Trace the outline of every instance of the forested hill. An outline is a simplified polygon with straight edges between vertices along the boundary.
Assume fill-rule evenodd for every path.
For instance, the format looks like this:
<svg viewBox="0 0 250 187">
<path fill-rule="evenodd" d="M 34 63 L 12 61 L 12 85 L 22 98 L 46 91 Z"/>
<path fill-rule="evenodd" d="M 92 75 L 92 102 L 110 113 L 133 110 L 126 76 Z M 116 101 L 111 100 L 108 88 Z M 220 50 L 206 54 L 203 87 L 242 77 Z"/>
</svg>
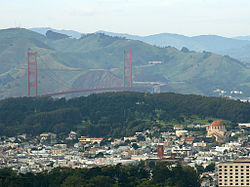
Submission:
<svg viewBox="0 0 250 187">
<path fill-rule="evenodd" d="M 0 135 L 14 135 L 24 133 L 35 135 L 44 132 L 52 132 L 62 134 L 66 134 L 71 130 L 75 130 L 82 134 L 90 136 L 110 136 L 115 137 L 131 135 L 135 132 L 144 130 L 155 125 L 162 126 L 173 123 L 182 123 L 195 117 L 201 119 L 209 117 L 231 121 L 235 124 L 238 122 L 250 122 L 250 103 L 245 103 L 238 101 L 221 98 L 197 96 L 195 95 L 184 95 L 171 93 L 151 94 L 145 95 L 142 93 L 124 92 L 112 93 L 94 94 L 87 97 L 81 97 L 68 100 L 64 99 L 40 98 L 11 98 L 0 101 Z"/>
</svg>

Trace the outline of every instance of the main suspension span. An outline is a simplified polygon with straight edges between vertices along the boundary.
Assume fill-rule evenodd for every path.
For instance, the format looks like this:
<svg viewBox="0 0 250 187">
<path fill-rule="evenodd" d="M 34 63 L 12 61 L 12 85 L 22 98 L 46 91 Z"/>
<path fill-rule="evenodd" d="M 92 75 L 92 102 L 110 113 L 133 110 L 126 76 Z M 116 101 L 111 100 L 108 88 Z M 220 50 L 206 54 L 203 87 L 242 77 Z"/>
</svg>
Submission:
<svg viewBox="0 0 250 187">
<path fill-rule="evenodd" d="M 144 87 L 137 87 L 133 88 L 132 81 L 132 71 L 131 54 L 131 50 L 123 50 L 123 86 L 119 87 L 111 87 L 113 86 L 106 88 L 82 88 L 57 92 L 52 93 L 38 94 L 37 73 L 37 53 L 35 52 L 27 52 L 27 96 L 34 95 L 32 94 L 31 93 L 31 87 L 34 87 L 35 91 L 35 96 L 54 96 L 68 94 L 83 92 L 100 91 L 132 91 L 133 89 L 137 90 L 138 89 L 148 89 Z"/>
</svg>

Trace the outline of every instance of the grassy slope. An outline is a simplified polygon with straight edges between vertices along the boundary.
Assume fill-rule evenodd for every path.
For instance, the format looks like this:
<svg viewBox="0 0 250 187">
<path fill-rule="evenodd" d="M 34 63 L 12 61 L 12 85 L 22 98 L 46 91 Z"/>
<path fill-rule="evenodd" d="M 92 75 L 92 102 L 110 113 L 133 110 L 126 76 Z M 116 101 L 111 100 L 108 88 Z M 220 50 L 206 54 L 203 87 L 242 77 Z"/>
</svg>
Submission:
<svg viewBox="0 0 250 187">
<path fill-rule="evenodd" d="M 22 96 L 26 94 L 26 60 L 27 62 L 26 52 L 30 49 L 37 52 L 38 69 L 44 69 L 39 71 L 38 72 L 39 93 L 51 92 L 56 90 L 60 88 L 59 83 L 54 81 L 55 79 L 59 79 L 59 82 L 63 82 L 67 79 L 72 79 L 75 75 L 71 72 L 67 73 L 63 72 L 54 72 L 47 70 L 48 68 L 59 69 L 73 69 L 66 66 L 57 61 L 53 56 L 56 52 L 42 41 L 46 38 L 43 36 L 24 29 L 18 29 L 15 33 L 11 28 L 10 30 L 6 29 L 7 30 L 0 30 L 1 35 L 0 40 L 0 97 L 18 96 Z M 4 35 L 7 38 L 3 38 Z"/>
<path fill-rule="evenodd" d="M 182 93 L 211 94 L 213 89 L 219 88 L 226 89 L 243 89 L 245 93 L 250 93 L 250 70 L 236 60 L 209 53 L 183 52 L 171 47 L 163 48 L 158 48 L 142 42 L 114 37 L 110 37 L 102 34 L 89 34 L 78 40 L 69 38 L 60 40 L 47 40 L 43 36 L 24 29 L 17 29 L 16 31 L 10 30 L 0 30 L 2 37 L 0 44 L 0 60 L 1 68 L 0 76 L 7 72 L 14 76 L 13 68 L 21 66 L 25 67 L 26 58 L 25 53 L 28 48 L 38 52 L 38 56 L 39 66 L 43 68 L 64 68 L 66 69 L 79 68 L 86 70 L 81 73 L 71 72 L 73 73 L 51 72 L 39 72 L 39 78 L 42 92 L 59 90 L 59 83 L 55 83 L 54 79 L 58 79 L 62 82 L 71 84 L 82 74 L 88 72 L 88 69 L 95 68 L 100 68 L 109 69 L 122 67 L 123 49 L 132 49 L 133 70 L 134 80 L 152 81 L 152 77 L 159 77 L 168 81 L 171 82 L 166 90 L 182 92 Z M 151 67 L 142 66 L 153 60 L 162 60 L 163 64 Z M 114 72 L 119 77 L 121 77 L 121 68 Z M 21 75 L 25 81 L 24 70 Z M 177 81 L 178 84 L 172 83 Z M 70 84 L 65 87 L 70 87 Z M 7 38 L 16 36 L 14 38 Z M 4 61 L 8 63 L 1 63 Z"/>
<path fill-rule="evenodd" d="M 4 29 L 0 30 L 0 39 L 11 38 L 31 38 L 42 41 L 46 40 L 46 37 L 42 35 L 35 32 L 31 31 L 27 29 L 21 28 L 11 28 L 7 29 Z"/>
</svg>

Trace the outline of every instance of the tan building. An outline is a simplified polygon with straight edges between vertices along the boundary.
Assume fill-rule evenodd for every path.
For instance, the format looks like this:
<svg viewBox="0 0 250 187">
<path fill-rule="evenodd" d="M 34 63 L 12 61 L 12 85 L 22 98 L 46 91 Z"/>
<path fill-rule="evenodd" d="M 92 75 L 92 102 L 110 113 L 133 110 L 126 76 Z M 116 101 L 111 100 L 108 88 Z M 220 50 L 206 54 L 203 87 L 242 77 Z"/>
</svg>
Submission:
<svg viewBox="0 0 250 187">
<path fill-rule="evenodd" d="M 226 134 L 227 132 L 224 124 L 220 121 L 215 121 L 210 124 L 210 125 L 206 127 L 207 133 L 206 137 L 215 137 L 217 142 L 224 142 L 226 138 Z"/>
<path fill-rule="evenodd" d="M 188 131 L 186 130 L 176 130 L 176 136 L 179 137 L 183 136 L 184 134 L 184 136 L 188 134 Z"/>
<path fill-rule="evenodd" d="M 218 186 L 221 187 L 232 187 L 230 186 L 238 187 L 236 186 L 245 187 L 249 187 L 250 185 L 250 171 L 249 173 L 250 167 L 250 160 L 238 160 L 240 161 L 228 162 L 218 164 L 217 168 L 218 176 Z"/>
<path fill-rule="evenodd" d="M 99 143 L 103 140 L 102 136 L 101 138 L 92 137 L 94 138 L 92 138 L 85 136 L 80 136 L 82 137 L 78 138 L 79 142 L 82 143 L 95 143 L 95 142 L 99 144 L 101 144 Z"/>
</svg>

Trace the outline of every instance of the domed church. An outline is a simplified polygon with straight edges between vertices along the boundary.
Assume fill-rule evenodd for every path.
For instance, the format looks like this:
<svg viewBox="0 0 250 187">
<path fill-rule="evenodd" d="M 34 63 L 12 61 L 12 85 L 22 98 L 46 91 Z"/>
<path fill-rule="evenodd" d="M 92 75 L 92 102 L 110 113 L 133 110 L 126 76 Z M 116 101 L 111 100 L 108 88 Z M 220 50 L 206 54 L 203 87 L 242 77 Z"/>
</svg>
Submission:
<svg viewBox="0 0 250 187">
<path fill-rule="evenodd" d="M 215 137 L 216 141 L 219 142 L 224 142 L 226 138 L 227 131 L 224 124 L 220 121 L 215 121 L 210 124 L 210 125 L 206 127 L 207 133 L 206 137 Z"/>
</svg>

